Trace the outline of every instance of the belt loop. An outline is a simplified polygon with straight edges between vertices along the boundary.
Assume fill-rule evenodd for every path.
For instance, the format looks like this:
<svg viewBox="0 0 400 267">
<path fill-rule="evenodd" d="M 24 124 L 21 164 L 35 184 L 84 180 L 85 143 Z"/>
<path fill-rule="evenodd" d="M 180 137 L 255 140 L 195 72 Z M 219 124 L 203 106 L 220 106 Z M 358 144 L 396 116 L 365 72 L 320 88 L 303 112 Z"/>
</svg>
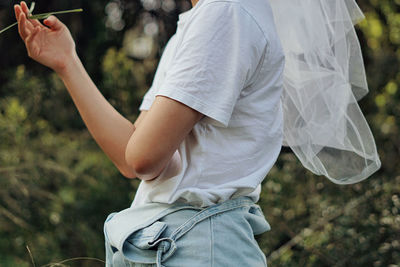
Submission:
<svg viewBox="0 0 400 267">
<path fill-rule="evenodd" d="M 154 246 L 158 244 L 156 257 L 156 261 L 157 267 L 163 267 L 162 263 L 161 265 L 162 260 L 165 260 L 169 258 L 174 252 L 177 248 L 174 240 L 169 238 L 162 238 L 151 244 Z M 164 255 L 164 259 L 163 257 Z"/>
<path fill-rule="evenodd" d="M 159 267 L 165 267 L 161 264 L 163 252 L 164 248 L 164 244 L 162 242 L 158 247 L 157 251 L 156 262 L 156 266 Z"/>
</svg>

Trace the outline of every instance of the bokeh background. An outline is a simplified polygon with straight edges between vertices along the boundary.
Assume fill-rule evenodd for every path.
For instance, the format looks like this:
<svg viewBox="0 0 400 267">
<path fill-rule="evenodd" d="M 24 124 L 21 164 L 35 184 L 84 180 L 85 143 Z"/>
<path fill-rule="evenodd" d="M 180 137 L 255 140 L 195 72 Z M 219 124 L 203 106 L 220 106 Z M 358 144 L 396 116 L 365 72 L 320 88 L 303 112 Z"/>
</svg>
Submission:
<svg viewBox="0 0 400 267">
<path fill-rule="evenodd" d="M 124 179 L 91 138 L 61 81 L 54 73 L 29 59 L 15 28 L 0 35 L 0 266 L 104 266 L 100 261 L 70 258 L 89 257 L 104 259 L 103 221 L 109 213 L 128 207 L 134 196 L 139 181 Z M 271 231 L 256 237 L 267 257 L 269 266 L 400 266 L 400 89 L 399 63 L 400 59 L 400 0 L 358 0 L 367 18 L 356 27 L 364 55 L 370 91 L 359 103 L 374 134 L 383 167 L 369 179 L 353 185 L 337 185 L 322 177 L 316 176 L 305 170 L 291 151 L 284 148 L 277 162 L 263 183 L 262 195 L 259 203 L 272 227 Z M 78 53 L 92 78 L 105 96 L 124 116 L 134 121 L 138 114 L 138 107 L 144 94 L 151 84 L 163 48 L 171 35 L 175 32 L 178 13 L 191 9 L 190 1 L 178 0 L 101 0 L 97 1 L 67 0 L 50 1 L 37 0 L 34 14 L 82 7 L 85 13 L 67 14 L 58 16 L 70 29 L 76 41 Z M 0 29 L 13 23 L 13 1 L 0 0 Z M 50 264 L 68 260 L 57 265 Z"/>
</svg>

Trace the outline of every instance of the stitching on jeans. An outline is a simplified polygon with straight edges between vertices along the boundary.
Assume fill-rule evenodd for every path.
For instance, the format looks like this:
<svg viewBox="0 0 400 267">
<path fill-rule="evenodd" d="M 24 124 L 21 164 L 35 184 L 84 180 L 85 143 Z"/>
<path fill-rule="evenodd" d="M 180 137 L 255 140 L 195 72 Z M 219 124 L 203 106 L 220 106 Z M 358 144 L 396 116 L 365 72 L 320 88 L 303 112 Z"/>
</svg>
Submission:
<svg viewBox="0 0 400 267">
<path fill-rule="evenodd" d="M 212 251 L 210 251 L 211 267 L 215 266 L 214 265 L 214 250 L 213 252 L 214 243 L 213 226 L 213 220 L 212 222 L 213 217 L 211 217 L 209 218 L 210 222 L 210 233 L 211 231 L 210 236 L 211 236 L 210 241 L 210 250 Z"/>
</svg>

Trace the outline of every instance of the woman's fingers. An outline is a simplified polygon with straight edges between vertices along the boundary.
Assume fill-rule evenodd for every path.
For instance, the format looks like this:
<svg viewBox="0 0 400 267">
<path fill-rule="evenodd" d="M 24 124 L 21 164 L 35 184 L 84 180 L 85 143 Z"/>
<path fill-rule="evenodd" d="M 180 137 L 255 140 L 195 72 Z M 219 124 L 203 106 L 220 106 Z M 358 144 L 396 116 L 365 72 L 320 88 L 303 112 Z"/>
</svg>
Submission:
<svg viewBox="0 0 400 267">
<path fill-rule="evenodd" d="M 26 23 L 25 21 L 27 28 L 28 26 L 28 30 L 32 31 L 34 27 L 32 23 L 28 20 L 26 20 Z M 26 19 L 29 15 L 29 10 L 28 13 L 24 11 L 24 10 L 23 6 L 20 6 L 21 12 L 21 13 L 25 14 Z M 27 7 L 25 3 L 25 7 L 27 10 Z"/>
<path fill-rule="evenodd" d="M 15 15 L 17 22 L 19 19 L 19 17 L 22 12 L 22 10 L 20 6 L 18 5 L 14 5 Z"/>
<path fill-rule="evenodd" d="M 64 25 L 64 24 L 53 15 L 48 18 L 44 20 L 44 24 L 49 27 L 50 27 L 51 30 L 58 31 L 62 29 Z"/>
<path fill-rule="evenodd" d="M 23 0 L 21 3 L 22 12 L 23 11 L 25 13 L 26 17 L 30 16 L 31 14 L 29 13 L 29 9 L 27 5 Z M 32 23 L 32 24 L 34 27 L 39 26 L 44 26 L 37 20 L 32 20 L 28 19 L 28 22 Z"/>
<path fill-rule="evenodd" d="M 29 9 L 24 1 L 23 0 L 20 4 L 21 7 L 24 13 L 28 16 L 29 14 Z"/>
<path fill-rule="evenodd" d="M 42 29 L 38 26 L 34 28 L 30 35 L 26 38 L 25 43 L 28 52 L 28 56 L 32 58 L 37 57 L 40 51 L 38 44 L 37 46 L 37 42 L 35 43 L 34 39 L 40 31 Z"/>
<path fill-rule="evenodd" d="M 33 31 L 33 27 L 34 26 L 30 25 L 32 27 L 30 30 L 26 22 L 27 21 L 26 18 L 25 14 L 21 12 L 19 16 L 18 23 L 18 30 L 21 37 L 24 41 L 31 32 L 32 29 Z"/>
</svg>

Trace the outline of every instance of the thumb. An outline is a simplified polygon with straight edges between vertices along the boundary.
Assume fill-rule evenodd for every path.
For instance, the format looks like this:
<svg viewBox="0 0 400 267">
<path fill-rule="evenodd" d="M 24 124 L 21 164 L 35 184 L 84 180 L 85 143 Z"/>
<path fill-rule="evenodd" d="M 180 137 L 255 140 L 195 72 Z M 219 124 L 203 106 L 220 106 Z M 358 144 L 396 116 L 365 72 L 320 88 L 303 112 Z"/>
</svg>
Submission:
<svg viewBox="0 0 400 267">
<path fill-rule="evenodd" d="M 44 24 L 49 27 L 53 30 L 57 31 L 62 29 L 64 26 L 64 24 L 54 16 L 52 15 L 43 21 Z"/>
</svg>

